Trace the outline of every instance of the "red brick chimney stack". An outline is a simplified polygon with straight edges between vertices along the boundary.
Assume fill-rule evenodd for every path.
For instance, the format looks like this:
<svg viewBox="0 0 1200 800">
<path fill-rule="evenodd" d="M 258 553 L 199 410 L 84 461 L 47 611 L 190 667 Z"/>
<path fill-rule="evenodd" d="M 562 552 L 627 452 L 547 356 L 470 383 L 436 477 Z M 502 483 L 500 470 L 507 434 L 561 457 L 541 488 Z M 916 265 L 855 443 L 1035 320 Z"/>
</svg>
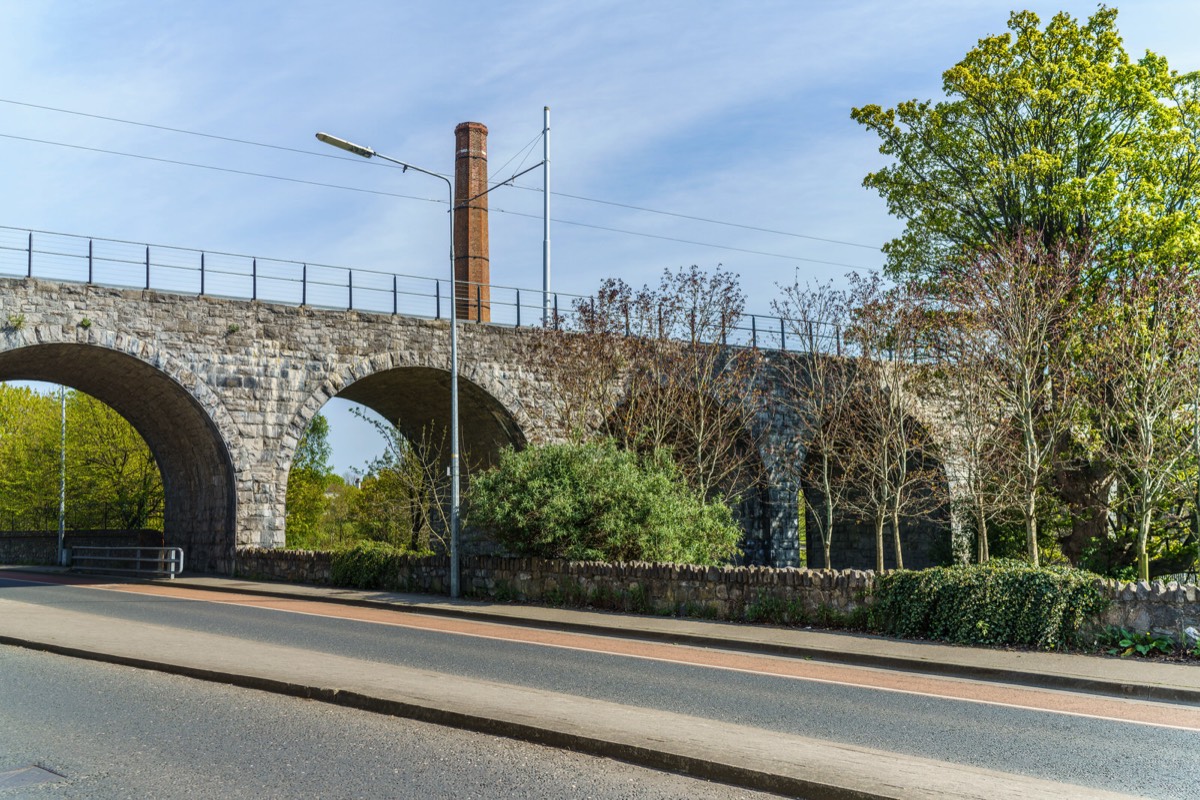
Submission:
<svg viewBox="0 0 1200 800">
<path fill-rule="evenodd" d="M 454 229 L 455 269 L 457 314 L 465 321 L 490 321 L 490 287 L 487 195 L 480 196 L 487 188 L 487 126 L 476 122 L 463 122 L 456 126 L 455 187 L 455 225 Z"/>
</svg>

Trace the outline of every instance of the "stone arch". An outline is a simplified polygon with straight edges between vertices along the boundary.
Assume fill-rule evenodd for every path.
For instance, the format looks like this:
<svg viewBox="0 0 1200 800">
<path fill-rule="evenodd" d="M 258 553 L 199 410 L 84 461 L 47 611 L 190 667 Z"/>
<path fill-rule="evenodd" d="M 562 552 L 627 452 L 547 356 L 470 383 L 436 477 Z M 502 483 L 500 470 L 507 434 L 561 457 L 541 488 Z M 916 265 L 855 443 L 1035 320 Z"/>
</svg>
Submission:
<svg viewBox="0 0 1200 800">
<path fill-rule="evenodd" d="M 295 413 L 285 432 L 284 444 L 277 457 L 277 485 L 284 488 L 279 499 L 285 498 L 287 479 L 298 442 L 307 426 L 329 399 L 337 397 L 367 406 L 395 425 L 406 438 L 416 441 L 428 427 L 436 439 L 449 427 L 450 407 L 450 373 L 433 358 L 405 358 L 388 353 L 358 360 L 331 372 Z M 512 388 L 478 369 L 466 374 L 460 370 L 459 385 L 460 451 L 466 473 L 495 464 L 504 446 L 524 447 L 527 443 L 528 422 Z"/>
<path fill-rule="evenodd" d="M 0 348 L 0 380 L 32 380 L 64 384 L 93 396 L 123 416 L 143 436 L 159 467 L 165 489 L 164 530 L 167 545 L 184 547 L 188 570 L 218 571 L 230 567 L 236 542 L 237 504 L 237 478 L 234 457 L 221 430 L 234 431 L 231 419 L 210 388 L 190 371 L 138 339 L 118 334 L 91 336 L 81 331 L 75 340 L 55 341 L 55 329 L 37 329 L 6 334 Z"/>
<path fill-rule="evenodd" d="M 727 418 L 718 413 L 711 422 L 724 428 L 720 435 L 721 441 L 731 441 L 736 452 L 734 471 L 721 491 L 735 487 L 741 502 L 732 506 L 735 518 L 742 528 L 741 555 L 737 563 L 777 566 L 795 565 L 797 558 L 795 534 L 795 502 L 789 500 L 785 477 L 777 470 L 772 422 L 766 414 L 746 415 L 734 405 L 711 393 L 704 393 L 704 401 L 732 412 Z M 623 438 L 617 418 L 631 398 L 627 390 L 617 404 L 616 409 L 599 427 L 599 433 L 612 435 L 620 442 Z M 667 433 L 668 437 L 679 434 L 671 443 L 678 452 L 689 452 L 696 443 L 682 427 Z M 638 387 L 643 395 L 658 390 L 652 385 Z M 668 401 L 656 401 L 658 409 L 666 409 Z M 621 446 L 630 446 L 626 440 Z"/>
<path fill-rule="evenodd" d="M 923 468 L 931 471 L 936 488 L 931 497 L 940 500 L 917 515 L 903 518 L 901 526 L 901 543 L 906 569 L 921 569 L 944 563 L 952 553 L 950 507 L 948 502 L 950 477 L 945 458 L 944 444 L 936 436 L 936 432 L 918 412 L 908 417 L 915 425 L 916 445 L 909 450 L 910 458 L 919 459 Z M 831 542 L 831 568 L 836 569 L 875 569 L 875 532 L 870 519 L 856 519 L 844 503 L 842 509 L 834 513 L 834 537 Z M 821 489 L 811 483 L 811 476 L 806 468 L 808 460 L 820 454 L 810 441 L 804 448 L 804 460 L 797 471 L 800 491 L 805 495 L 806 514 L 820 513 Z M 820 569 L 824 563 L 823 543 L 814 524 L 806 524 L 809 566 Z M 884 563 L 886 569 L 895 569 L 895 557 L 890 527 L 884 534 Z"/>
</svg>

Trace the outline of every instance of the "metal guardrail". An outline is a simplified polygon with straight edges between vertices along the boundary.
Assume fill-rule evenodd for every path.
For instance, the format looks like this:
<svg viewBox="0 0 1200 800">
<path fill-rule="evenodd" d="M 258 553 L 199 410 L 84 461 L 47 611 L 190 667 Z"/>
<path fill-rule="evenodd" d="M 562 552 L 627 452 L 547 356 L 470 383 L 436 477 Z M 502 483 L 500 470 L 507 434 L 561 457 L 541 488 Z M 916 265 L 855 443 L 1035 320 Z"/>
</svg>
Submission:
<svg viewBox="0 0 1200 800">
<path fill-rule="evenodd" d="M 98 547 L 83 546 L 70 548 L 70 566 L 72 570 L 110 574 L 131 575 L 137 577 L 173 578 L 182 573 L 184 566 L 184 553 L 181 547 Z"/>
<path fill-rule="evenodd" d="M 172 246 L 148 244 L 0 225 L 0 277 L 19 277 L 184 294 L 435 319 L 448 317 L 452 293 L 449 280 Z M 459 321 L 520 328 L 542 324 L 541 290 L 466 282 L 469 302 L 460 301 Z M 810 323 L 766 314 L 742 313 L 728 328 L 713 333 L 711 343 L 780 351 L 804 351 L 797 334 Z M 551 314 L 565 327 L 572 328 L 578 307 L 594 307 L 594 297 L 554 292 L 547 299 Z M 827 351 L 842 353 L 843 331 L 818 325 L 820 337 L 830 343 Z M 483 321 L 480 310 L 485 309 L 490 319 Z"/>
</svg>

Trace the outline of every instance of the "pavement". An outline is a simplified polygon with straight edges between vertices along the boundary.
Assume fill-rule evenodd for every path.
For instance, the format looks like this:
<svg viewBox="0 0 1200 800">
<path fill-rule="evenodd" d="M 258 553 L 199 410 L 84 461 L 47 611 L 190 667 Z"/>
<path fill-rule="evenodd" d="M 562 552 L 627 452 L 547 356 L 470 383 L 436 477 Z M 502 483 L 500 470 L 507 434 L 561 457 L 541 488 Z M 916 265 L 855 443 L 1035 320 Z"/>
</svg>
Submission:
<svg viewBox="0 0 1200 800">
<path fill-rule="evenodd" d="M 1137 699 L 1200 704 L 1200 666 L 1094 655 L 971 647 L 890 638 L 866 634 L 639 615 L 472 600 L 454 600 L 440 596 L 369 591 L 324 586 L 296 585 L 205 576 L 187 576 L 159 583 L 216 591 L 333 602 L 372 607 L 395 608 L 417 613 L 464 618 L 574 632 L 813 659 L 821 661 L 1084 692 Z"/>
<path fill-rule="evenodd" d="M 282 693 L 573 749 L 749 788 L 811 798 L 1043 798 L 1122 796 L 1047 781 L 603 701 L 464 678 L 449 679 L 437 673 L 148 624 L 106 621 L 96 615 L 9 602 L 0 595 L 0 642 Z M 411 612 L 775 655 L 1193 705 L 1200 704 L 1200 667 L 1082 655 L 973 648 L 844 633 L 621 614 L 199 576 L 186 576 L 161 583 L 197 589 L 400 609 Z"/>
</svg>

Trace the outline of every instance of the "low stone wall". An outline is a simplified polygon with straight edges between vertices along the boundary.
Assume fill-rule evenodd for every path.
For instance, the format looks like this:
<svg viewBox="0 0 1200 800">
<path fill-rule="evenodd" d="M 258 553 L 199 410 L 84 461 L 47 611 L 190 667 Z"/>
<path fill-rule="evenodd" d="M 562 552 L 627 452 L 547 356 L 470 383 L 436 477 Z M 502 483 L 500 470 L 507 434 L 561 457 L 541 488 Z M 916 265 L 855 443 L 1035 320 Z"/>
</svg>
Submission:
<svg viewBox="0 0 1200 800">
<path fill-rule="evenodd" d="M 240 548 L 236 551 L 234 576 L 254 580 L 265 580 L 324 585 L 331 583 L 331 553 L 320 551 L 290 550 L 255 548 Z"/>
<path fill-rule="evenodd" d="M 57 532 L 0 532 L 0 564 L 17 565 L 55 565 L 57 555 Z M 65 548 L 92 546 L 110 547 L 129 546 L 162 547 L 163 535 L 161 531 L 88 530 L 84 531 L 65 531 L 64 544 Z"/>
<path fill-rule="evenodd" d="M 1194 643 L 1197 639 L 1187 633 L 1187 629 L 1200 630 L 1200 590 L 1195 584 L 1181 585 L 1177 583 L 1147 582 L 1129 583 L 1106 580 L 1102 590 L 1112 603 L 1099 621 L 1099 625 L 1114 625 L 1138 632 L 1154 631 L 1170 633 L 1177 641 Z"/>
<path fill-rule="evenodd" d="M 806 614 L 817 615 L 831 611 L 846 615 L 861 607 L 873 581 L 873 573 L 853 570 L 827 571 L 746 566 L 706 567 L 667 564 L 580 562 L 492 556 L 468 556 L 461 558 L 461 588 L 464 596 L 504 601 L 515 600 L 626 608 L 637 611 L 686 613 L 717 618 L 743 618 L 747 609 L 769 597 L 798 601 Z M 249 578 L 328 584 L 331 580 L 331 559 L 329 553 L 248 548 L 237 550 L 237 575 Z M 415 592 L 446 593 L 448 586 L 449 558 L 442 556 L 409 559 L 396 576 L 396 585 Z"/>
<path fill-rule="evenodd" d="M 467 556 L 462 558 L 461 585 L 463 596 L 501 601 L 525 601 L 622 609 L 646 613 L 672 613 L 723 619 L 762 618 L 769 609 L 777 617 L 825 622 L 851 616 L 870 602 L 874 572 L 854 570 L 831 571 L 747 566 L 707 567 L 665 564 L 580 562 L 492 556 Z M 1200 592 L 1195 585 L 1106 581 L 1099 587 L 1112 603 L 1097 624 L 1119 626 L 1142 632 L 1150 630 L 1169 632 L 1179 641 L 1186 641 L 1186 628 L 1200 628 Z M 317 584 L 331 583 L 331 553 L 249 548 L 237 550 L 237 575 L 248 578 Z M 448 594 L 448 557 L 409 558 L 400 568 L 395 583 L 409 592 Z"/>
</svg>

